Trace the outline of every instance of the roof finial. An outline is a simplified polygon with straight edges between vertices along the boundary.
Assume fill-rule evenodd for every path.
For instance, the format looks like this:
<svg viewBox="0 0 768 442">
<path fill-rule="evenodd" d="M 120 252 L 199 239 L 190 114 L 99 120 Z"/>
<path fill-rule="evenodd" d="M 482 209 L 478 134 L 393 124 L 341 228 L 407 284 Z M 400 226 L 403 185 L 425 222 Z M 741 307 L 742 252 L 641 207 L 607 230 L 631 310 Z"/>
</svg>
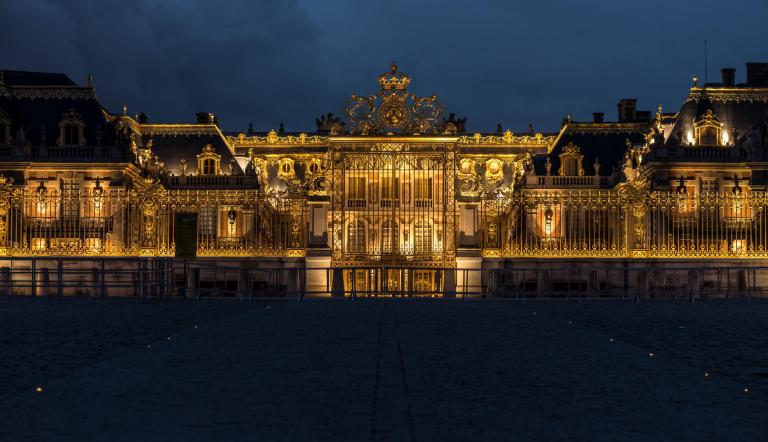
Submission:
<svg viewBox="0 0 768 442">
<path fill-rule="evenodd" d="M 89 73 L 87 77 L 87 84 L 88 88 L 93 88 L 93 83 L 94 77 L 93 75 Z"/>
<path fill-rule="evenodd" d="M 122 107 L 123 115 L 126 116 L 128 111 L 128 107 L 127 104 L 124 104 Z"/>
</svg>

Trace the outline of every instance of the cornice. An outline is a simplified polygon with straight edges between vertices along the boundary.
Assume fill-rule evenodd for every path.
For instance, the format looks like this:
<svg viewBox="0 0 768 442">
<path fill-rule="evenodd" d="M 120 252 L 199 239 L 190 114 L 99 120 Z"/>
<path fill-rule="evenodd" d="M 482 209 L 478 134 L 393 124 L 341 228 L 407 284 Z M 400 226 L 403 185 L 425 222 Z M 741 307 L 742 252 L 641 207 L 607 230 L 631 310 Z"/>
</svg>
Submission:
<svg viewBox="0 0 768 442">
<path fill-rule="evenodd" d="M 712 102 L 719 102 L 723 103 L 732 102 L 751 102 L 768 103 L 768 88 L 733 87 L 735 88 L 723 87 L 708 87 L 704 88 L 698 87 L 692 87 L 688 96 L 686 102 L 692 101 L 696 102 L 705 96 Z"/>
<path fill-rule="evenodd" d="M 94 88 L 82 87 L 41 86 L 13 86 L 9 87 L 0 87 L 0 96 L 11 98 L 22 99 L 78 99 L 88 100 L 97 98 L 96 97 Z"/>
</svg>

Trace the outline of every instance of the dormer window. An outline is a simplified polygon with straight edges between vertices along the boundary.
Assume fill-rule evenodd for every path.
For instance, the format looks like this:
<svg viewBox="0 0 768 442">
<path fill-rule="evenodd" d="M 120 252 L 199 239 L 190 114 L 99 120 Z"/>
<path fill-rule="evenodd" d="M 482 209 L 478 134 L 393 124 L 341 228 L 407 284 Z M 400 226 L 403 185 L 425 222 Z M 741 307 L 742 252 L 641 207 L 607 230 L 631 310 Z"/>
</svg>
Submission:
<svg viewBox="0 0 768 442">
<path fill-rule="evenodd" d="M 205 175 L 215 175 L 217 169 L 216 165 L 216 161 L 213 159 L 207 159 L 203 160 L 203 170 L 202 174 Z"/>
<path fill-rule="evenodd" d="M 80 146 L 85 145 L 84 129 L 85 125 L 81 117 L 74 109 L 71 109 L 63 114 L 59 123 L 59 131 L 58 146 Z"/>
<path fill-rule="evenodd" d="M 78 126 L 71 124 L 64 126 L 63 130 L 64 132 L 64 140 L 63 145 L 75 145 L 79 144 L 80 135 L 80 131 Z"/>
<path fill-rule="evenodd" d="M 560 164 L 559 175 L 564 176 L 583 176 L 584 173 L 582 164 L 583 156 L 580 151 L 580 148 L 572 143 L 568 143 L 563 149 L 562 153 L 559 155 L 560 159 Z"/>
<path fill-rule="evenodd" d="M 722 138 L 722 123 L 713 113 L 710 108 L 703 116 L 694 121 L 694 136 L 697 146 L 720 146 Z"/>
<path fill-rule="evenodd" d="M 221 155 L 217 154 L 211 145 L 207 143 L 203 148 L 201 153 L 197 155 L 198 163 L 198 174 L 203 175 L 218 175 L 220 172 L 220 163 Z"/>
</svg>

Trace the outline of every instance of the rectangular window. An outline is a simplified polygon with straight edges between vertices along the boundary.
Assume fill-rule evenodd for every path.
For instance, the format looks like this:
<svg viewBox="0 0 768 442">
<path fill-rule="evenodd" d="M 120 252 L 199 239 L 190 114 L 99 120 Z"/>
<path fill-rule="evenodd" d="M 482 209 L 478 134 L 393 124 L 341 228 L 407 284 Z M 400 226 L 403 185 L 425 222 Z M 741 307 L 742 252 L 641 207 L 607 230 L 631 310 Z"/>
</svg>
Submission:
<svg viewBox="0 0 768 442">
<path fill-rule="evenodd" d="M 400 187 L 399 178 L 393 177 L 383 177 L 381 180 L 381 206 L 386 207 L 399 206 L 400 192 Z"/>
<path fill-rule="evenodd" d="M 717 191 L 717 179 L 702 179 L 701 184 L 701 191 L 704 192 L 713 192 Z"/>
<path fill-rule="evenodd" d="M 203 174 L 206 175 L 215 175 L 216 173 L 216 163 L 214 159 L 205 159 L 203 162 Z"/>
<path fill-rule="evenodd" d="M 72 145 L 72 146 L 80 144 L 80 129 L 77 125 L 69 124 L 64 127 L 64 145 Z"/>
<path fill-rule="evenodd" d="M 362 208 L 366 206 L 366 181 L 365 177 L 349 177 L 348 181 L 347 198 L 347 206 L 353 208 Z"/>
<path fill-rule="evenodd" d="M 431 207 L 433 195 L 432 190 L 432 185 L 433 181 L 432 178 L 416 178 L 414 186 L 414 205 L 417 207 Z"/>
<path fill-rule="evenodd" d="M 60 183 L 61 187 L 61 196 L 62 200 L 61 204 L 61 213 L 64 218 L 76 218 L 79 214 L 79 181 L 76 179 L 62 179 Z"/>
<path fill-rule="evenodd" d="M 216 207 L 204 207 L 200 209 L 199 218 L 199 223 L 200 235 L 207 236 L 214 236 L 216 231 L 217 218 L 216 213 Z"/>
</svg>

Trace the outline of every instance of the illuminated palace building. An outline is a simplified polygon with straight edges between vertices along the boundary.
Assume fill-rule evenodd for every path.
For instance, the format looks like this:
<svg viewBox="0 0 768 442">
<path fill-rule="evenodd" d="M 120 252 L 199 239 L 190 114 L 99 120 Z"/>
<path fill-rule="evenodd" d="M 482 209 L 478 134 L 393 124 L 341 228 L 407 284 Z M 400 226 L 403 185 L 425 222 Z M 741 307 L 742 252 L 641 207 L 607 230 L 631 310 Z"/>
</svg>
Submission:
<svg viewBox="0 0 768 442">
<path fill-rule="evenodd" d="M 471 132 L 463 119 L 446 113 L 437 96 L 420 97 L 408 92 L 411 79 L 394 65 L 379 77 L 375 95 L 351 95 L 341 119 L 329 114 L 317 119 L 314 133 L 296 133 L 283 130 L 229 132 L 220 128 L 214 113 L 199 113 L 193 123 L 156 123 L 143 114 L 111 113 L 100 104 L 91 83 L 81 87 L 62 74 L 0 70 L 0 268 L 9 266 L 59 257 L 82 257 L 81 263 L 107 257 L 127 263 L 183 256 L 189 261 L 250 269 L 281 269 L 282 286 L 325 295 L 492 293 L 497 296 L 586 293 L 611 296 L 648 290 L 755 290 L 768 285 L 757 269 L 768 264 L 768 63 L 747 63 L 746 82 L 736 82 L 735 69 L 722 69 L 722 82 L 699 84 L 695 76 L 686 99 L 675 112 L 636 110 L 636 99 L 620 99 L 616 122 L 596 112 L 589 122 L 567 117 L 557 133 L 513 132 L 499 125 L 494 132 Z"/>
</svg>

